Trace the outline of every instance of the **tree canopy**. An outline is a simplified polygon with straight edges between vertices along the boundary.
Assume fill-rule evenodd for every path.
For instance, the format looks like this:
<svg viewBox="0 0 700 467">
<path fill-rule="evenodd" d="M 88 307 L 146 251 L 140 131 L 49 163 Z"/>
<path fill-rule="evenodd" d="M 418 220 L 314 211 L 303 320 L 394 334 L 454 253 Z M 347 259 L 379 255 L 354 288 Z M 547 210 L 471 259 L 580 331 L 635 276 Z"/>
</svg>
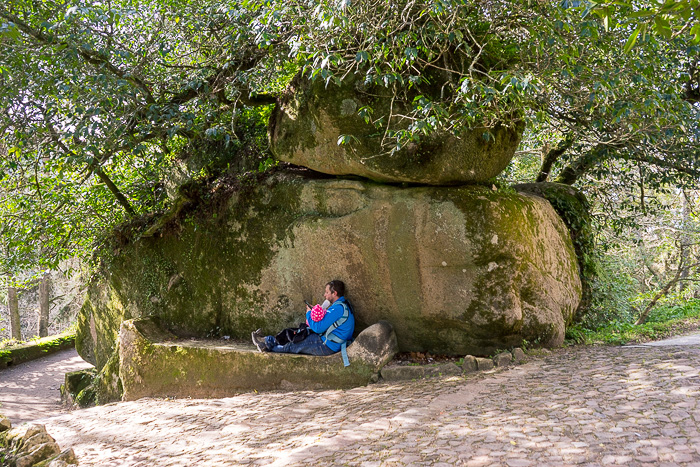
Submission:
<svg viewBox="0 0 700 467">
<path fill-rule="evenodd" d="M 405 113 L 381 115 L 370 107 L 357 110 L 385 134 L 388 151 L 435 131 L 459 132 L 464 128 L 480 128 L 488 139 L 490 126 L 527 124 L 521 154 L 537 154 L 537 179 L 583 184 L 592 177 L 615 183 L 660 187 L 669 184 L 695 186 L 700 172 L 698 149 L 698 53 L 694 17 L 675 9 L 685 25 L 669 22 L 670 36 L 655 15 L 652 24 L 660 34 L 646 34 L 639 24 L 618 21 L 611 28 L 612 7 L 592 2 L 568 2 L 425 0 L 313 0 L 308 2 L 248 0 L 209 1 L 171 0 L 45 1 L 11 0 L 0 4 L 0 212 L 3 240 L 0 262 L 6 270 L 42 261 L 49 266 L 80 249 L 88 252 L 116 223 L 162 210 L 170 202 L 166 192 L 178 163 L 194 152 L 229 154 L 228 165 L 248 169 L 268 157 L 258 131 L 269 107 L 297 73 L 333 86 L 352 75 L 386 89 L 391 98 L 404 102 Z M 255 138 L 257 151 L 250 165 L 236 162 L 250 153 L 239 150 Z M 634 5 L 625 10 L 629 16 L 647 21 L 649 17 L 636 15 Z M 208 177 L 206 163 L 190 176 Z"/>
</svg>

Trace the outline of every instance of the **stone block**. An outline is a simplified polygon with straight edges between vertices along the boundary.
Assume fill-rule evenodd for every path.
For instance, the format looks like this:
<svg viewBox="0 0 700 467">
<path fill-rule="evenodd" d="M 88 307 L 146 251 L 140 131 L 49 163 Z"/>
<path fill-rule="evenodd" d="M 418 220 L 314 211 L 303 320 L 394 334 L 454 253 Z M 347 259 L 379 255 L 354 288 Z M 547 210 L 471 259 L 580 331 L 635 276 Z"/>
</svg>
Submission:
<svg viewBox="0 0 700 467">
<path fill-rule="evenodd" d="M 45 426 L 40 424 L 29 424 L 14 428 L 8 431 L 5 439 L 13 449 L 18 449 L 20 444 L 26 439 L 28 439 L 37 434 L 46 432 Z"/>
<path fill-rule="evenodd" d="M 0 414 L 0 433 L 10 430 L 12 427 L 11 422 L 9 418 L 5 416 Z"/>
<path fill-rule="evenodd" d="M 441 364 L 437 366 L 438 370 L 438 374 L 442 376 L 453 376 L 462 375 L 462 368 L 454 363 L 450 362 L 449 363 Z"/>
<path fill-rule="evenodd" d="M 462 366 L 462 370 L 465 372 L 473 372 L 478 371 L 478 366 L 476 357 L 472 356 L 473 355 L 468 355 L 464 357 L 464 360 Z"/>
<path fill-rule="evenodd" d="M 46 431 L 35 434 L 29 437 L 25 437 L 22 445 L 22 449 L 27 452 L 31 452 L 38 447 L 47 444 L 54 443 L 55 441 Z"/>
<path fill-rule="evenodd" d="M 513 357 L 511 353 L 509 352 L 501 352 L 493 357 L 493 361 L 495 365 L 495 366 L 500 367 L 506 366 L 512 361 Z"/>
<path fill-rule="evenodd" d="M 514 348 L 512 352 L 513 358 L 515 362 L 520 363 L 525 362 L 527 358 L 525 352 L 520 348 Z"/>
<path fill-rule="evenodd" d="M 494 368 L 494 363 L 492 359 L 488 358 L 476 358 L 478 370 L 480 371 L 484 371 L 491 370 Z"/>
<path fill-rule="evenodd" d="M 324 357 L 290 354 L 282 354 L 257 351 L 252 344 L 223 344 L 216 346 L 188 339 L 178 340 L 175 336 L 160 328 L 154 319 L 126 320 L 122 325 L 119 338 L 120 367 L 119 372 L 123 387 L 123 400 L 133 400 L 143 397 L 225 397 L 248 391 L 282 389 L 288 390 L 356 387 L 368 384 L 384 365 L 392 359 L 398 348 L 392 326 L 387 322 L 379 322 L 362 331 L 347 349 L 350 366 L 344 367 L 340 353 Z"/>
<path fill-rule="evenodd" d="M 425 370 L 422 365 L 397 365 L 393 366 L 387 366 L 381 369 L 381 377 L 386 381 L 407 381 L 424 378 L 426 374 Z"/>
<path fill-rule="evenodd" d="M 74 452 L 72 448 L 69 448 L 64 450 L 58 455 L 51 460 L 47 467 L 63 467 L 71 465 L 76 465 L 79 463 L 77 457 Z"/>
<path fill-rule="evenodd" d="M 31 467 L 40 462 L 46 460 L 60 452 L 60 447 L 54 442 L 52 441 L 37 445 L 30 453 L 17 457 L 15 461 L 15 467 Z M 23 452 L 27 452 L 26 448 L 21 451 Z"/>
<path fill-rule="evenodd" d="M 93 368 L 66 373 L 64 379 L 64 383 L 61 387 L 61 395 L 63 402 L 69 405 L 73 405 L 78 395 L 89 386 L 92 384 L 96 376 L 96 368 Z"/>
<path fill-rule="evenodd" d="M 8 447 L 6 460 L 9 466 L 20 467 L 44 467 L 48 466 L 59 467 L 79 464 L 72 449 L 67 449 L 62 452 L 55 441 L 47 432 L 44 425 L 32 424 L 12 429 L 3 434 L 4 441 Z"/>
</svg>

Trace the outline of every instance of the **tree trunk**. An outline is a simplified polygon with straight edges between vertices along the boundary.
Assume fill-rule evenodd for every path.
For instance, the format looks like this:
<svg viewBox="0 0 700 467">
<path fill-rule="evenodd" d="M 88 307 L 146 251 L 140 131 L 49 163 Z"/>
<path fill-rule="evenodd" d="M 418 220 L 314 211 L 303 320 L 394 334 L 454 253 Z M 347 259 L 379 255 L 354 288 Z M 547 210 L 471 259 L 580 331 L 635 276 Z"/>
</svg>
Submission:
<svg viewBox="0 0 700 467">
<path fill-rule="evenodd" d="M 49 274 L 45 273 L 42 277 L 39 286 L 39 311 L 37 331 L 39 337 L 44 337 L 48 336 L 49 308 L 49 297 L 50 281 Z"/>
<path fill-rule="evenodd" d="M 682 230 L 680 240 L 681 245 L 688 246 L 691 244 L 691 239 L 689 233 L 691 226 L 691 213 L 689 195 L 688 193 L 684 192 L 682 196 L 683 201 L 682 216 Z M 681 281 L 679 285 L 679 292 L 681 293 L 686 289 L 687 285 L 686 279 L 688 279 L 690 271 L 687 269 L 681 273 Z M 692 256 L 692 249 L 689 249 L 688 255 Z M 692 262 L 692 258 L 688 258 L 690 259 Z"/>
<path fill-rule="evenodd" d="M 22 340 L 21 331 L 21 323 L 20 319 L 18 299 L 17 294 L 17 289 L 12 286 L 8 286 L 8 303 L 10 316 L 11 334 L 11 338 L 18 340 Z"/>
<path fill-rule="evenodd" d="M 114 196 L 119 203 L 131 217 L 134 217 L 136 214 L 126 197 L 124 195 L 103 170 L 99 166 L 95 165 L 92 168 L 93 174 L 94 172 L 107 187 Z"/>
<path fill-rule="evenodd" d="M 697 263 L 690 265 L 686 265 L 686 247 L 681 243 L 679 254 L 679 261 L 676 273 L 672 279 L 654 296 L 650 302 L 642 312 L 634 325 L 643 325 L 654 306 L 662 298 L 681 280 L 681 277 L 685 271 L 696 268 L 700 265 Z"/>
<path fill-rule="evenodd" d="M 642 261 L 647 270 L 652 274 L 653 278 L 658 285 L 662 284 L 663 279 L 660 271 L 658 271 L 653 263 L 649 253 L 643 241 L 639 244 L 639 252 Z"/>
<path fill-rule="evenodd" d="M 635 325 L 643 325 L 651 311 L 659 300 L 665 296 L 669 291 L 673 285 L 675 285 L 678 281 L 680 273 L 680 269 L 678 272 L 670 282 L 652 298 L 651 302 L 647 305 L 635 323 Z"/>
<path fill-rule="evenodd" d="M 599 144 L 570 163 L 570 164 L 561 171 L 555 182 L 570 185 L 574 184 L 579 178 L 607 157 L 608 153 L 611 149 L 607 146 L 603 144 Z"/>
<path fill-rule="evenodd" d="M 542 158 L 542 162 L 540 170 L 535 182 L 545 182 L 547 181 L 553 165 L 572 145 L 574 141 L 573 135 L 569 134 L 553 149 L 544 152 Z"/>
</svg>

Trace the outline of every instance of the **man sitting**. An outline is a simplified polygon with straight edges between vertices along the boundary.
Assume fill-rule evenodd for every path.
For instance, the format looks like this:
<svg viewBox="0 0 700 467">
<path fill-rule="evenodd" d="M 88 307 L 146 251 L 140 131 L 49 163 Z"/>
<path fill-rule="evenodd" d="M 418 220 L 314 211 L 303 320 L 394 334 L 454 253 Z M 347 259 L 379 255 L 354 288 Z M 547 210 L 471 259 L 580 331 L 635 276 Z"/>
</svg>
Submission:
<svg viewBox="0 0 700 467">
<path fill-rule="evenodd" d="M 307 304 L 306 319 L 308 325 L 312 332 L 300 342 L 288 342 L 281 345 L 274 336 L 270 335 L 264 337 L 259 334 L 260 329 L 252 333 L 252 339 L 258 350 L 282 353 L 306 354 L 319 356 L 330 355 L 343 350 L 344 363 L 348 361 L 345 349 L 347 343 L 352 337 L 354 330 L 355 320 L 350 304 L 345 298 L 345 284 L 337 279 L 326 283 L 324 297 L 331 304 L 324 313 L 318 311 Z"/>
</svg>

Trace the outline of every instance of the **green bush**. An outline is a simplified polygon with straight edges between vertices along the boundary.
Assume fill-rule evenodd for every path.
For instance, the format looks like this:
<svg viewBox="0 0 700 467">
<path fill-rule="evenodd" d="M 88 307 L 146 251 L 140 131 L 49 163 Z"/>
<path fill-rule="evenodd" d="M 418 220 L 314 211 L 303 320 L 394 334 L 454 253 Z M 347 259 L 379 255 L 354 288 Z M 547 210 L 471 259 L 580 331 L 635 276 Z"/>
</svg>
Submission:
<svg viewBox="0 0 700 467">
<path fill-rule="evenodd" d="M 636 312 L 631 301 L 638 295 L 639 285 L 637 280 L 627 272 L 631 270 L 633 265 L 629 264 L 629 261 L 622 258 L 606 254 L 598 259 L 597 270 L 597 276 L 592 282 L 592 301 L 589 311 L 582 319 L 580 324 L 583 329 L 595 330 L 615 322 L 633 322 Z"/>
<path fill-rule="evenodd" d="M 642 342 L 650 340 L 665 338 L 700 324 L 700 300 L 695 299 L 681 303 L 668 302 L 659 304 L 657 308 L 653 309 L 646 323 L 639 325 L 633 324 L 636 317 L 632 316 L 628 321 L 614 320 L 594 329 L 585 328 L 581 323 L 567 329 L 566 338 L 569 343 L 582 344 L 593 344 L 597 343 L 618 345 L 622 345 L 632 342 Z"/>
<path fill-rule="evenodd" d="M 700 318 L 700 299 L 693 299 L 680 304 L 672 303 L 659 304 L 655 309 L 654 308 L 647 319 L 647 323 L 661 323 L 673 320 L 679 320 L 689 318 Z"/>
</svg>

